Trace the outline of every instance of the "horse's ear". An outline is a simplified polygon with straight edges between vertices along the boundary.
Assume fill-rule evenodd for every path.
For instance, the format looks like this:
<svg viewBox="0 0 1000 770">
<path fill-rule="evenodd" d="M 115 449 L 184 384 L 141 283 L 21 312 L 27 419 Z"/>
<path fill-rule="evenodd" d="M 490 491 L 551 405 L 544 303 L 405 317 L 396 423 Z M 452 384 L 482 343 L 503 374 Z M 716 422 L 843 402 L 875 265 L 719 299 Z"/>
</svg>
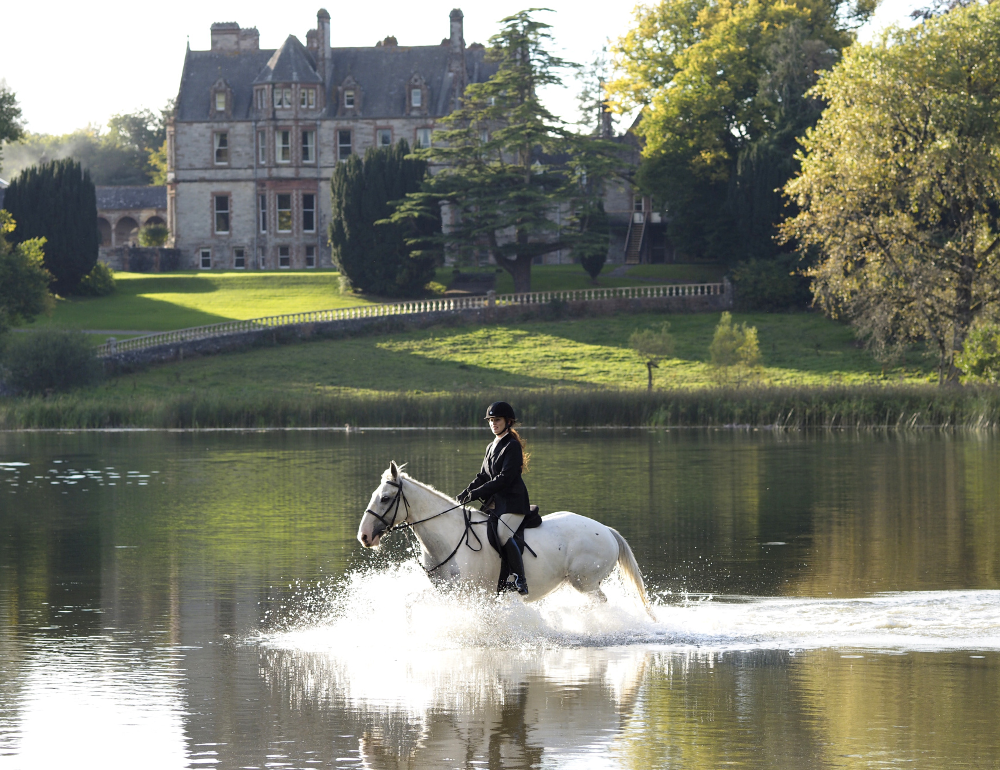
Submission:
<svg viewBox="0 0 1000 770">
<path fill-rule="evenodd" d="M 398 480 L 399 470 L 397 465 L 394 460 L 390 462 L 390 471 L 391 475 L 394 480 Z"/>
</svg>

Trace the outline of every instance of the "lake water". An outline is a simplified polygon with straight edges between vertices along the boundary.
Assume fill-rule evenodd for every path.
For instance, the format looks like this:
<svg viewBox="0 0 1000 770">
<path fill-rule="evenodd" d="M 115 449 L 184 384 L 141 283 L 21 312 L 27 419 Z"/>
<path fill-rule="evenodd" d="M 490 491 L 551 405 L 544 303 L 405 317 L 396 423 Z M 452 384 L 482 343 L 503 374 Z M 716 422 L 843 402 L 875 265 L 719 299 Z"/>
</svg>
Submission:
<svg viewBox="0 0 1000 770">
<path fill-rule="evenodd" d="M 0 769 L 73 768 L 718 768 L 1000 768 L 1000 439 L 990 435 L 946 433 L 795 433 L 704 431 L 525 431 L 533 457 L 526 483 L 543 512 L 571 509 L 615 526 L 632 545 L 656 606 L 652 622 L 612 579 L 608 605 L 594 606 L 568 590 L 529 606 L 510 596 L 497 600 L 445 596 L 434 590 L 412 559 L 409 535 L 395 532 L 379 554 L 362 550 L 355 537 L 361 514 L 389 459 L 406 462 L 414 477 L 456 494 L 475 475 L 490 434 L 484 431 L 6 433 L 0 435 Z"/>
</svg>

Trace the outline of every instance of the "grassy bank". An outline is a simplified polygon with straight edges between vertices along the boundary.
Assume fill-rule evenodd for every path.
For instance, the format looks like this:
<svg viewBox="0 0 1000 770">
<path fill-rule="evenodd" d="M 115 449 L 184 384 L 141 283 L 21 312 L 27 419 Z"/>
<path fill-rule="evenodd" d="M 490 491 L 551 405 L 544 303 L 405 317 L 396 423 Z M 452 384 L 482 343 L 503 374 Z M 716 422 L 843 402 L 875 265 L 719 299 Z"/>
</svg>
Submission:
<svg viewBox="0 0 1000 770">
<path fill-rule="evenodd" d="M 708 349 L 719 313 L 670 315 L 644 314 L 478 326 L 458 325 L 340 339 L 318 339 L 286 345 L 267 342 L 246 351 L 185 360 L 115 377 L 96 387 L 52 398 L 0 398 L 0 428 L 193 427 L 295 427 L 475 425 L 485 403 L 505 395 L 525 416 L 525 425 L 665 425 L 784 425 L 789 427 L 931 425 L 991 426 L 998 424 L 998 392 L 988 389 L 938 389 L 932 361 L 914 352 L 885 373 L 856 343 L 849 328 L 814 314 L 736 314 L 735 320 L 757 326 L 764 363 L 751 382 L 735 387 L 722 383 L 709 363 Z M 675 357 L 659 364 L 653 393 L 646 392 L 646 366 L 626 345 L 634 329 L 655 326 L 669 317 L 676 340 Z"/>
<path fill-rule="evenodd" d="M 473 426 L 480 424 L 485 403 L 498 397 L 516 404 L 526 427 L 660 426 L 665 427 L 699 426 L 776 427 L 782 429 L 823 428 L 898 428 L 949 427 L 979 429 L 1000 427 L 1000 390 L 993 388 L 941 388 L 925 385 L 879 387 L 870 385 L 823 388 L 755 388 L 670 391 L 496 391 L 437 394 L 387 393 L 346 393 L 294 397 L 273 393 L 249 393 L 233 398 L 211 393 L 176 395 L 163 399 L 129 394 L 119 397 L 97 394 L 21 400 L 0 406 L 0 429 L 44 428 L 58 429 L 147 427 L 152 428 L 286 428 L 364 426 L 400 427 Z"/>
</svg>

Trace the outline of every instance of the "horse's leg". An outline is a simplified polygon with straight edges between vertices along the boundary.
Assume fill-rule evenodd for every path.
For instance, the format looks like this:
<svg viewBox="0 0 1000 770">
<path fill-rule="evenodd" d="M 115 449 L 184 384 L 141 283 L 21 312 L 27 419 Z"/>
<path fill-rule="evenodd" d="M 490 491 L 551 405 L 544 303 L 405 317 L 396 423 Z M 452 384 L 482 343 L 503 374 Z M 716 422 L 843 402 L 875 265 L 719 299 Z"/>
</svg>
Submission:
<svg viewBox="0 0 1000 770">
<path fill-rule="evenodd" d="M 587 594 L 591 601 L 596 604 L 604 604 L 608 602 L 608 599 L 602 588 L 598 587 L 597 589 Z"/>
</svg>

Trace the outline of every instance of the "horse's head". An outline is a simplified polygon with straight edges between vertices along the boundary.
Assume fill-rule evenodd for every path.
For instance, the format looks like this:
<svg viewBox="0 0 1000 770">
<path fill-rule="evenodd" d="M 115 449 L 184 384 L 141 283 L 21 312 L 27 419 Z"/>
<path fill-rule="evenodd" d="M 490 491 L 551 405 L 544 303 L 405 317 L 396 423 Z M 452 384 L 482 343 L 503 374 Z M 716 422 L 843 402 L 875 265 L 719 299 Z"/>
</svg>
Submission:
<svg viewBox="0 0 1000 770">
<path fill-rule="evenodd" d="M 377 547 L 383 534 L 394 526 L 402 524 L 406 519 L 408 512 L 402 488 L 403 480 L 400 467 L 393 460 L 388 468 L 383 474 L 380 484 L 375 490 L 360 523 L 357 538 L 365 548 Z"/>
</svg>

